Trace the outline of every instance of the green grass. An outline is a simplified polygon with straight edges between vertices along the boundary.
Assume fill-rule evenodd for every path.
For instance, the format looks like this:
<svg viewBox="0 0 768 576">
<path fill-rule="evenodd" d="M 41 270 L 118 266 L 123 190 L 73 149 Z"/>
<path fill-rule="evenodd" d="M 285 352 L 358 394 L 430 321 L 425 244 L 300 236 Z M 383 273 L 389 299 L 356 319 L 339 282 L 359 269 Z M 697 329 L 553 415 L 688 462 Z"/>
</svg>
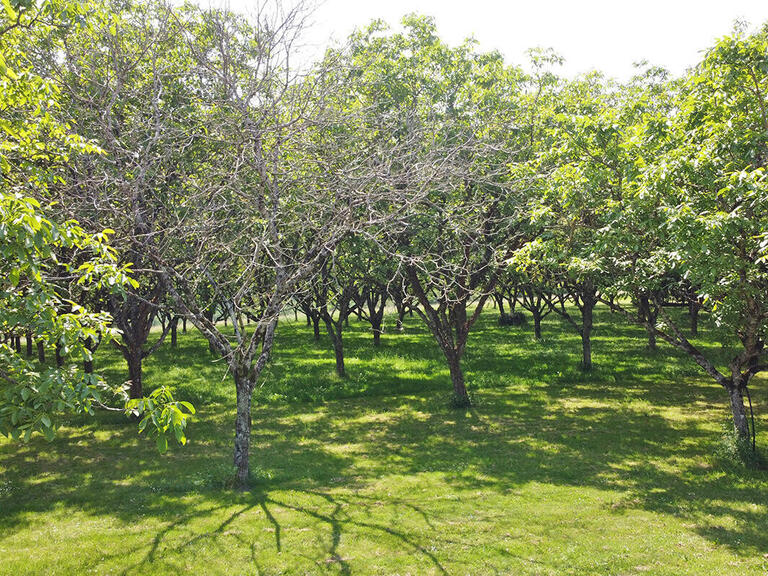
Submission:
<svg viewBox="0 0 768 576">
<path fill-rule="evenodd" d="M 221 363 L 213 361 L 201 336 L 191 331 L 181 336 L 178 349 L 165 346 L 146 362 L 146 385 L 171 384 L 180 398 L 194 400 L 200 412 L 190 427 L 191 444 L 162 456 L 121 415 L 101 414 L 94 419 L 73 418 L 52 444 L 37 438 L 27 446 L 0 441 L 0 574 L 492 574 L 527 575 L 570 574 L 765 575 L 768 571 L 768 472 L 742 469 L 714 457 L 728 413 L 725 395 L 687 359 L 665 347 L 657 352 L 646 351 L 642 333 L 600 310 L 594 344 L 596 370 L 587 374 L 578 369 L 580 342 L 556 317 L 546 319 L 543 342 L 533 342 L 529 328 L 498 328 L 493 311 L 486 313 L 471 338 L 464 365 L 476 406 L 466 411 L 449 410 L 450 382 L 439 351 L 416 318 L 408 319 L 404 334 L 387 333 L 376 351 L 364 325 L 353 321 L 345 338 L 349 378 L 338 380 L 328 341 L 315 344 L 303 322 L 282 321 L 273 361 L 255 397 L 252 453 L 253 491 L 243 494 L 227 488 L 232 450 L 234 389 Z M 763 379 L 753 389 L 760 443 L 768 446 L 768 393 Z M 103 350 L 99 361 L 109 379 L 125 379 L 124 364 L 112 350 Z M 705 333 L 699 344 L 718 352 Z"/>
</svg>

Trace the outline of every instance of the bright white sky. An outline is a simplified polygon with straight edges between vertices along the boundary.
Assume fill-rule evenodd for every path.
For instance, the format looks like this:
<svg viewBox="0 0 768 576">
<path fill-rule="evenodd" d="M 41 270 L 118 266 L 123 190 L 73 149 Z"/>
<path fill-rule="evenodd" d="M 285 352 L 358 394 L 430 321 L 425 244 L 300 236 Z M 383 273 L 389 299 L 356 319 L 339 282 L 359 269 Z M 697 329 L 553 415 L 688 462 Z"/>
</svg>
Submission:
<svg viewBox="0 0 768 576">
<path fill-rule="evenodd" d="M 664 66 L 677 75 L 699 60 L 702 52 L 717 38 L 729 33 L 736 19 L 747 20 L 754 28 L 768 20 L 768 0 L 463 0 L 389 0 L 385 2 L 366 0 L 326 0 L 315 12 L 313 26 L 308 33 L 307 40 L 320 48 L 331 39 L 342 41 L 356 28 L 380 17 L 395 27 L 403 15 L 413 11 L 435 17 L 441 38 L 454 45 L 473 35 L 482 49 L 498 49 L 509 63 L 522 64 L 526 62 L 525 51 L 532 47 L 551 47 L 567 59 L 562 72 L 572 76 L 595 68 L 619 79 L 628 79 L 633 73 L 633 63 L 646 58 L 651 64 Z M 201 4 L 226 5 L 235 10 L 247 12 L 253 0 L 199 0 Z"/>
</svg>

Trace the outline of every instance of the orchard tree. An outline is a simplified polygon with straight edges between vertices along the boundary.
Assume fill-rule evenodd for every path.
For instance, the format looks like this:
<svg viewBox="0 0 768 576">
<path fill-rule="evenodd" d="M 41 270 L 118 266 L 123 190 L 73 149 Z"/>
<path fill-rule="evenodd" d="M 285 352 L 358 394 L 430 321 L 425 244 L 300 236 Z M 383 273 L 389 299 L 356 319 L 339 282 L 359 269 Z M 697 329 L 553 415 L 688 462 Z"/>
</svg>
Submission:
<svg viewBox="0 0 768 576">
<path fill-rule="evenodd" d="M 302 4 L 285 10 L 278 2 L 267 4 L 250 20 L 227 11 L 186 8 L 178 13 L 196 63 L 187 80 L 195 86 L 204 125 L 206 152 L 183 178 L 185 202 L 173 227 L 185 232 L 169 250 L 153 255 L 179 311 L 197 327 L 226 363 L 236 390 L 234 462 L 240 487 L 248 485 L 250 462 L 251 397 L 273 348 L 278 316 L 286 304 L 301 296 L 339 243 L 363 224 L 378 227 L 377 202 L 389 202 L 372 183 L 381 178 L 370 166 L 367 144 L 356 139 L 358 119 L 366 112 L 340 110 L 336 96 L 343 78 L 321 65 L 305 74 L 292 68 L 297 41 L 307 14 Z M 223 309 L 232 326 L 231 332 L 216 324 L 207 312 L 214 305 Z"/>
<path fill-rule="evenodd" d="M 333 254 L 320 266 L 319 273 L 313 280 L 313 285 L 312 289 L 314 306 L 325 326 L 334 351 L 336 374 L 342 378 L 346 376 L 343 345 L 343 332 L 350 316 L 356 308 L 355 296 L 358 290 L 357 281 L 352 271 L 353 265 L 351 260 L 354 256 L 346 252 L 344 242 L 337 245 Z"/>
<path fill-rule="evenodd" d="M 513 149 L 526 139 L 518 126 L 523 117 L 520 94 L 525 78 L 519 70 L 506 67 L 498 54 L 478 54 L 470 41 L 454 49 L 439 41 L 432 20 L 411 15 L 404 20 L 404 33 L 391 33 L 379 22 L 352 37 L 352 68 L 361 72 L 359 92 L 379 116 L 394 120 L 390 145 L 409 149 L 404 165 L 394 165 L 388 180 L 392 195 L 398 198 L 397 219 L 401 226 L 376 237 L 385 252 L 398 259 L 409 289 L 420 306 L 415 310 L 426 323 L 446 359 L 453 384 L 454 403 L 462 407 L 470 403 L 460 363 L 471 331 L 494 287 L 500 265 L 514 245 L 521 226 L 518 197 L 509 181 L 508 164 L 514 161 Z"/>
<path fill-rule="evenodd" d="M 624 146 L 619 96 L 623 91 L 596 72 L 569 82 L 562 82 L 546 107 L 546 146 L 531 163 L 536 175 L 536 203 L 532 210 L 533 220 L 540 228 L 539 236 L 516 255 L 517 264 L 549 286 L 549 293 L 540 293 L 548 308 L 561 316 L 579 333 L 582 343 L 582 366 L 586 371 L 592 368 L 592 336 L 594 309 L 599 299 L 601 287 L 607 283 L 606 262 L 595 246 L 594 236 L 610 222 L 613 205 L 621 200 L 631 161 Z M 568 300 L 573 304 L 577 313 L 565 304 Z"/>
<path fill-rule="evenodd" d="M 661 314 L 668 327 L 668 339 L 691 355 L 728 393 L 735 430 L 744 438 L 750 431 L 744 403 L 752 378 L 759 372 L 768 368 L 768 354 L 764 346 L 768 333 L 768 260 L 766 250 L 766 236 L 768 232 L 768 181 L 765 172 L 768 161 L 768 113 L 768 27 L 752 34 L 738 28 L 732 36 L 721 39 L 688 78 L 679 100 L 680 112 L 674 126 L 677 146 L 659 159 L 649 177 L 649 185 L 661 196 L 668 236 L 665 248 L 668 261 L 701 295 L 703 303 L 733 355 L 724 369 L 718 368 L 715 361 L 692 344 L 662 307 Z M 739 344 L 735 351 L 731 345 L 734 341 Z"/>
<path fill-rule="evenodd" d="M 82 367 L 92 362 L 91 341 L 117 336 L 109 314 L 92 310 L 80 304 L 95 292 L 115 293 L 119 298 L 127 284 L 137 288 L 136 281 L 130 278 L 130 264 L 118 264 L 117 252 L 108 243 L 109 230 L 90 235 L 73 220 L 58 222 L 48 217 L 41 201 L 49 198 L 52 189 L 63 184 L 67 166 L 73 157 L 102 153 L 98 147 L 69 131 L 61 119 L 60 95 L 56 86 L 33 70 L 27 52 L 29 32 L 44 33 L 66 22 L 81 22 L 84 15 L 81 5 L 61 3 L 6 3 L 0 21 L 0 107 L 3 111 L 3 130 L 0 136 L 0 174 L 3 182 L 0 209 L 0 332 L 8 334 L 24 333 L 34 335 L 42 349 L 56 349 L 56 366 L 35 363 L 4 339 L 0 345 L 0 433 L 27 441 L 35 431 L 52 440 L 62 414 L 85 412 L 93 414 L 94 406 L 107 407 L 105 403 L 124 392 L 120 387 L 109 387 L 101 377 Z M 175 401 L 168 390 L 160 387 L 152 397 L 112 408 L 144 415 L 139 429 L 150 428 L 156 434 L 158 447 L 164 452 L 170 433 L 184 443 L 188 412 L 194 411 L 190 404 Z"/>
<path fill-rule="evenodd" d="M 639 149 L 634 158 L 638 176 L 617 205 L 614 218 L 600 242 L 606 254 L 613 253 L 611 272 L 621 293 L 644 293 L 659 318 L 658 324 L 637 317 L 616 298 L 605 301 L 630 320 L 642 322 L 650 332 L 687 354 L 728 393 L 735 433 L 747 439 L 750 426 L 744 399 L 753 376 L 768 367 L 764 342 L 768 328 L 768 268 L 765 237 L 768 226 L 768 186 L 764 175 L 768 153 L 765 137 L 768 127 L 765 111 L 768 86 L 768 29 L 750 35 L 740 29 L 718 42 L 678 88 L 671 118 L 653 113 L 650 101 L 639 99 L 634 109 L 643 122 L 637 122 L 626 140 Z M 722 367 L 715 356 L 693 343 L 666 307 L 666 296 L 681 288 L 695 287 L 703 307 L 714 321 L 715 330 L 732 359 Z M 641 264 L 627 257 L 630 246 L 645 254 Z"/>
<path fill-rule="evenodd" d="M 161 1 L 131 2 L 93 0 L 80 5 L 87 17 L 81 25 L 58 27 L 57 33 L 38 40 L 38 59 L 60 88 L 68 122 L 83 136 L 98 142 L 104 154 L 77 157 L 69 166 L 68 185 L 59 187 L 61 215 L 76 218 L 88 231 L 108 227 L 115 230 L 114 243 L 124 261 L 133 263 L 134 275 L 140 287 L 128 289 L 124 297 L 109 296 L 107 304 L 121 335 L 112 341 L 127 362 L 130 397 L 139 398 L 143 393 L 142 362 L 159 348 L 172 324 L 163 322 L 163 331 L 153 341 L 151 331 L 166 301 L 166 288 L 149 255 L 163 250 L 164 242 L 175 233 L 170 215 L 181 200 L 183 174 L 189 171 L 199 138 L 194 121 L 194 94 L 184 74 L 193 66 L 183 36 L 170 6 Z"/>
</svg>

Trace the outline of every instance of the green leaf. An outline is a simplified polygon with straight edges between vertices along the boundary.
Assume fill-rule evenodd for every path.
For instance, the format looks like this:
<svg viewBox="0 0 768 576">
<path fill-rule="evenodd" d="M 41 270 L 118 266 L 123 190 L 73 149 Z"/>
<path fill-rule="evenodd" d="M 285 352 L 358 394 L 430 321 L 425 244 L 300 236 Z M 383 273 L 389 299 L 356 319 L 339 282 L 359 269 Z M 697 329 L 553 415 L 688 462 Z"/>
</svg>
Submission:
<svg viewBox="0 0 768 576">
<path fill-rule="evenodd" d="M 186 401 L 179 401 L 179 404 L 187 409 L 190 413 L 191 414 L 195 414 L 196 412 L 194 406 L 190 403 Z"/>
</svg>

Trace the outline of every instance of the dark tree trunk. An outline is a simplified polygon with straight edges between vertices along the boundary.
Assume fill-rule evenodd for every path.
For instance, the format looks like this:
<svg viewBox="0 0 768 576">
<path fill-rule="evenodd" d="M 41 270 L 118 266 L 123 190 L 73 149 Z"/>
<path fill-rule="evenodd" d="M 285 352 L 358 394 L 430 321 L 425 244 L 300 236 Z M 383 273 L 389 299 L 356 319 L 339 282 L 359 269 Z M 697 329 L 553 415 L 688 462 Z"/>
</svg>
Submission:
<svg viewBox="0 0 768 576">
<path fill-rule="evenodd" d="M 328 307 L 328 299 L 327 292 L 316 294 L 316 302 L 319 304 L 316 308 L 318 316 L 322 319 L 326 327 L 327 332 L 332 342 L 335 358 L 337 375 L 342 378 L 346 376 L 344 361 L 343 344 L 343 333 L 344 327 L 348 325 L 348 321 L 351 310 L 350 303 L 352 302 L 350 288 L 348 285 L 337 296 L 338 319 L 334 319 L 333 314 Z"/>
<path fill-rule="evenodd" d="M 26 344 L 26 356 L 31 358 L 34 354 L 33 336 L 31 332 L 26 332 L 25 336 Z"/>
<path fill-rule="evenodd" d="M 654 330 L 656 318 L 652 311 L 648 297 L 643 295 L 639 297 L 638 318 L 644 320 L 647 324 L 646 329 L 648 340 L 648 350 L 657 350 L 656 332 Z"/>
<path fill-rule="evenodd" d="M 203 312 L 203 316 L 210 322 L 213 323 L 214 314 L 212 310 L 208 309 Z M 209 353 L 215 355 L 219 354 L 218 353 L 213 343 L 209 339 L 208 345 Z"/>
<path fill-rule="evenodd" d="M 64 359 L 61 353 L 61 348 L 60 344 L 57 343 L 55 347 L 55 355 L 56 363 L 57 367 L 62 367 L 64 364 Z"/>
<path fill-rule="evenodd" d="M 318 315 L 314 315 L 311 320 L 313 328 L 314 338 L 315 342 L 319 342 L 321 338 L 320 327 L 320 319 Z"/>
<path fill-rule="evenodd" d="M 540 310 L 536 308 L 532 309 L 532 314 L 534 322 L 534 337 L 537 341 L 542 339 L 541 326 L 542 315 Z"/>
<path fill-rule="evenodd" d="M 690 329 L 691 335 L 694 337 L 698 336 L 698 321 L 699 311 L 701 306 L 698 300 L 690 300 L 689 303 Z"/>
<path fill-rule="evenodd" d="M 497 303 L 499 311 L 499 315 L 500 317 L 504 317 L 505 312 L 503 295 L 498 294 L 494 294 L 494 302 Z"/>
<path fill-rule="evenodd" d="M 383 321 L 387 298 L 386 288 L 382 287 L 378 287 L 375 289 L 370 289 L 366 298 L 367 316 L 372 328 L 374 346 L 378 347 L 380 344 L 380 339 L 383 332 Z M 362 305 L 357 308 L 362 310 Z"/>
<path fill-rule="evenodd" d="M 403 322 L 406 312 L 404 308 L 398 311 L 398 317 L 396 323 L 396 330 L 402 332 L 403 330 Z"/>
<path fill-rule="evenodd" d="M 649 330 L 648 333 L 648 349 L 651 350 L 656 350 L 657 348 L 657 344 L 655 331 Z"/>
<path fill-rule="evenodd" d="M 743 388 L 737 384 L 730 384 L 727 388 L 729 395 L 733 419 L 734 429 L 741 438 L 749 438 L 749 428 L 743 395 Z"/>
<path fill-rule="evenodd" d="M 45 352 L 45 346 L 43 341 L 42 340 L 38 340 L 37 342 L 37 346 L 38 360 L 40 363 L 45 363 L 46 359 Z"/>
<path fill-rule="evenodd" d="M 337 375 L 342 378 L 346 376 L 344 363 L 343 340 L 343 333 L 345 314 L 342 312 L 336 322 L 327 310 L 327 308 L 323 308 L 320 313 L 325 323 L 327 332 L 331 340 L 334 351 Z"/>
<path fill-rule="evenodd" d="M 15 335 L 14 338 L 14 343 L 15 349 L 17 354 L 21 354 L 22 347 L 21 342 L 21 335 Z"/>
<path fill-rule="evenodd" d="M 187 321 L 186 317 L 182 319 L 182 332 L 185 333 L 187 332 Z"/>
<path fill-rule="evenodd" d="M 234 453 L 234 465 L 236 469 L 236 478 L 239 488 L 244 489 L 248 489 L 249 475 L 249 457 L 251 426 L 251 395 L 250 384 L 248 379 L 238 375 L 236 378 L 236 409 Z"/>
<path fill-rule="evenodd" d="M 87 374 L 93 374 L 94 368 L 93 356 L 97 348 L 98 348 L 99 342 L 89 336 L 84 343 L 85 347 L 89 350 L 91 354 L 91 358 L 88 360 L 84 360 L 83 365 L 84 372 Z"/>
<path fill-rule="evenodd" d="M 129 389 L 129 397 L 132 399 L 143 397 L 142 373 L 142 368 L 143 354 L 141 350 L 137 351 L 124 349 L 123 351 L 124 357 L 128 365 L 129 379 L 130 384 Z"/>
<path fill-rule="evenodd" d="M 582 365 L 583 369 L 588 371 L 592 369 L 592 358 L 591 335 L 593 324 L 593 318 L 595 303 L 595 299 L 593 294 L 586 294 L 584 297 L 581 311 L 582 317 L 582 328 L 581 332 L 582 348 Z"/>
<path fill-rule="evenodd" d="M 170 328 L 171 332 L 171 345 L 173 348 L 177 348 L 177 331 L 179 318 L 176 317 L 171 320 L 171 324 Z"/>
<path fill-rule="evenodd" d="M 468 406 L 470 403 L 469 398 L 465 384 L 463 372 L 460 365 L 460 360 L 457 354 L 448 352 L 445 354 L 448 362 L 455 400 L 458 405 L 464 405 Z"/>
<path fill-rule="evenodd" d="M 337 335 L 332 333 L 331 339 L 332 339 L 335 357 L 336 371 L 338 376 L 342 378 L 346 376 L 345 369 L 344 361 L 343 342 L 341 335 Z"/>
</svg>

